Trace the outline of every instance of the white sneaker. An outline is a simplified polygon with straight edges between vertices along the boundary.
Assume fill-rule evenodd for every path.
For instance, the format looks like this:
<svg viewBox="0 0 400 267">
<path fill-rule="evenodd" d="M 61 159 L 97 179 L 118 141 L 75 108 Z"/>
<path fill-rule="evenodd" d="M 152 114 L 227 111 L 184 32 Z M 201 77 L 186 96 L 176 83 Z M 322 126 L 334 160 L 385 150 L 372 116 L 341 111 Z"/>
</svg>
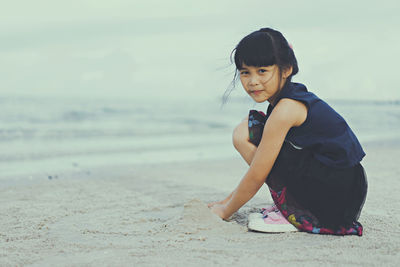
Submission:
<svg viewBox="0 0 400 267">
<path fill-rule="evenodd" d="M 261 213 L 253 213 L 249 214 L 248 221 L 248 229 L 254 231 L 270 233 L 289 232 L 295 232 L 299 231 L 297 228 L 287 221 L 285 217 L 282 215 L 280 211 L 276 209 L 269 212 L 263 211 L 264 215 Z"/>
</svg>

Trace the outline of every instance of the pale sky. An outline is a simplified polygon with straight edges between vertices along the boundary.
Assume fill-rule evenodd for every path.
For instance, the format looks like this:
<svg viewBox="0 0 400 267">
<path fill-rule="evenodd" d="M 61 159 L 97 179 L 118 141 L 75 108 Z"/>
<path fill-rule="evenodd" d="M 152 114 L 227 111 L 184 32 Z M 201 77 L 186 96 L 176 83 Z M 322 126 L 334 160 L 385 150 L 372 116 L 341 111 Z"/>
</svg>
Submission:
<svg viewBox="0 0 400 267">
<path fill-rule="evenodd" d="M 300 67 L 299 75 L 293 80 L 305 83 L 309 89 L 322 97 L 338 99 L 374 99 L 383 100 L 400 99 L 400 92 L 397 80 L 400 40 L 398 30 L 400 25 L 398 1 L 284 1 L 204 1 L 121 1 L 88 0 L 72 1 L 28 0 L 2 3 L 0 11 L 0 90 L 4 96 L 17 95 L 91 97 L 117 97 L 143 99 L 183 99 L 187 98 L 214 99 L 220 97 L 231 81 L 234 69 L 229 64 L 229 54 L 239 40 L 247 34 L 262 27 L 272 27 L 280 30 L 293 45 Z M 244 96 L 239 87 L 233 96 Z"/>
</svg>

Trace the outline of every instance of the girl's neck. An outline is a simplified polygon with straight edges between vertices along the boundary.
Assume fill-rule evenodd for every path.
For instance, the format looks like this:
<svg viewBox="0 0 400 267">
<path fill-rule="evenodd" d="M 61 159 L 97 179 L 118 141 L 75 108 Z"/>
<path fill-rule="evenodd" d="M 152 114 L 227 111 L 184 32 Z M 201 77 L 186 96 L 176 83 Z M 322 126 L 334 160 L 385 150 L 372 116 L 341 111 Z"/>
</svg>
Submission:
<svg viewBox="0 0 400 267">
<path fill-rule="evenodd" d="M 284 87 L 287 87 L 290 82 L 285 80 L 284 84 L 281 87 L 276 93 L 267 100 L 274 108 L 277 103 L 276 102 L 276 101 L 281 92 L 286 88 Z"/>
</svg>

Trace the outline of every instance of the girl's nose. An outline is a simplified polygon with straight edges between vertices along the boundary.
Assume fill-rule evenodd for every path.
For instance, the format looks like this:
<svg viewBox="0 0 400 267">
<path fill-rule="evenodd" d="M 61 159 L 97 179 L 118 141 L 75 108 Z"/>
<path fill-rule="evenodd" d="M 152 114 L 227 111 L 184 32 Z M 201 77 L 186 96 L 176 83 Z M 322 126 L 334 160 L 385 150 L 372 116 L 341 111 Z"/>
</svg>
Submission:
<svg viewBox="0 0 400 267">
<path fill-rule="evenodd" d="M 249 85 L 254 86 L 259 84 L 259 82 L 257 78 L 258 77 L 254 77 L 250 78 L 250 80 Z"/>
</svg>

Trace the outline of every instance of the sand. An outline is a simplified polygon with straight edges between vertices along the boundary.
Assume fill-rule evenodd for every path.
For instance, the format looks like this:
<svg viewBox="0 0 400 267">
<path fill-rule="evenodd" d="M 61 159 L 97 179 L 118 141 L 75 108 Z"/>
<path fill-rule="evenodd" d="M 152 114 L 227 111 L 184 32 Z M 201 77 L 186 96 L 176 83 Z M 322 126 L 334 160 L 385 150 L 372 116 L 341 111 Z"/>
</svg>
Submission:
<svg viewBox="0 0 400 267">
<path fill-rule="evenodd" d="M 247 231 L 247 215 L 272 202 L 265 187 L 228 222 L 222 221 L 208 210 L 205 203 L 224 198 L 232 190 L 245 172 L 247 167 L 239 158 L 224 160 L 121 166 L 109 166 L 73 173 L 58 173 L 56 178 L 43 177 L 24 182 L 13 183 L 3 178 L 0 193 L 0 266 L 224 266 L 280 266 L 299 265 L 314 266 L 327 265 L 396 266 L 400 261 L 400 199 L 398 194 L 400 170 L 398 163 L 400 156 L 399 146 L 372 144 L 365 147 L 368 156 L 364 159 L 363 164 L 368 174 L 369 192 L 360 220 L 365 229 L 363 237 L 351 236 L 326 236 L 301 233 L 266 234 Z"/>
</svg>

